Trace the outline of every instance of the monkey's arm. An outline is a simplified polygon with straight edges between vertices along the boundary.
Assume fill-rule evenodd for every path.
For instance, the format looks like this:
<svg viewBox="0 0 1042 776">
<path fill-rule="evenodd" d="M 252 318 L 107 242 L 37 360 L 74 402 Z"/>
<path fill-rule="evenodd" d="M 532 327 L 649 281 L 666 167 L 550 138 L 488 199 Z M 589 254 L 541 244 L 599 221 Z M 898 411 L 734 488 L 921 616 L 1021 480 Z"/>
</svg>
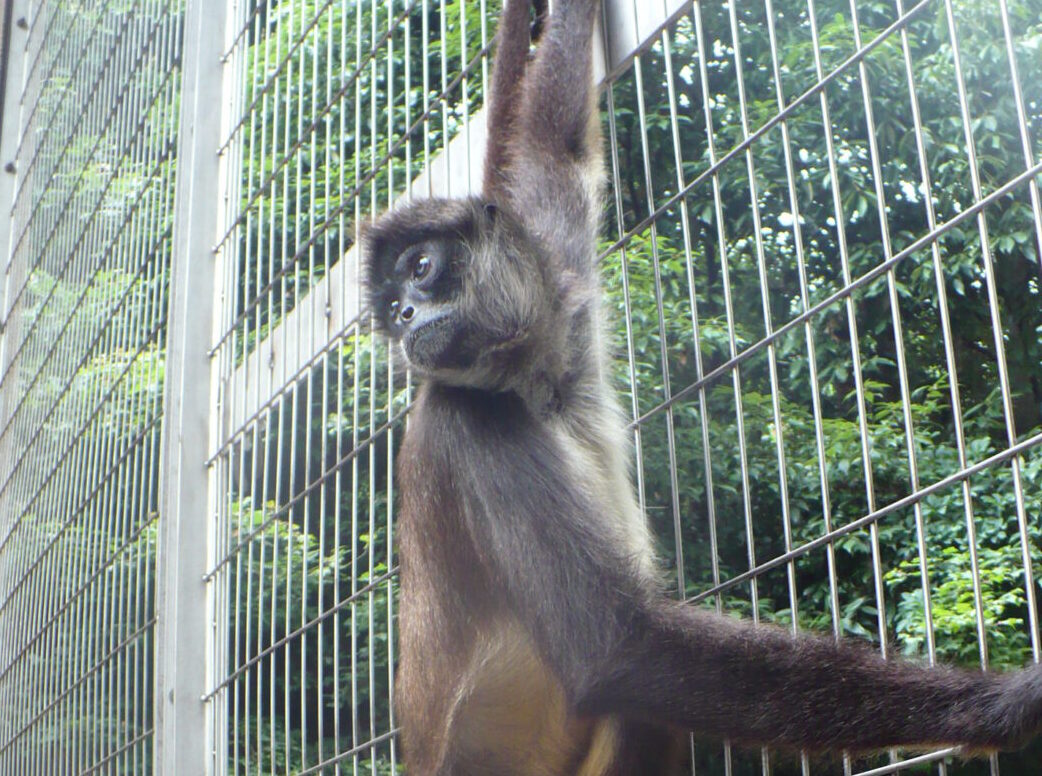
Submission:
<svg viewBox="0 0 1042 776">
<path fill-rule="evenodd" d="M 508 0 L 501 14 L 497 31 L 495 59 L 487 117 L 488 135 L 485 157 L 483 192 L 487 198 L 494 200 L 500 195 L 509 158 L 509 150 L 512 146 L 517 129 L 516 122 L 531 39 L 529 12 L 534 0 Z M 534 4 L 540 17 L 546 13 L 545 0 L 535 0 Z"/>
<path fill-rule="evenodd" d="M 538 43 L 535 58 L 526 77 L 522 116 L 523 144 L 529 156 L 525 163 L 568 162 L 588 163 L 590 154 L 600 153 L 592 141 L 596 136 L 595 87 L 592 74 L 592 40 L 595 22 L 602 0 L 557 0 L 550 15 L 548 27 Z"/>
<path fill-rule="evenodd" d="M 507 205 L 534 235 L 541 240 L 559 269 L 568 269 L 586 275 L 592 273 L 601 208 L 600 191 L 602 177 L 596 91 L 592 73 L 592 35 L 601 0 L 556 0 L 535 50 L 534 59 L 527 64 L 508 154 L 495 152 L 486 160 L 491 166 L 498 158 L 504 162 L 497 170 L 486 170 L 486 181 L 494 180 L 492 198 Z M 513 33 L 527 40 L 527 32 L 519 30 Z M 512 33 L 504 27 L 503 38 Z"/>
<path fill-rule="evenodd" d="M 494 201 L 512 196 L 510 182 L 524 181 L 533 166 L 540 168 L 586 157 L 590 150 L 587 136 L 590 122 L 594 121 L 591 53 L 593 22 L 600 0 L 560 0 L 551 20 L 550 30 L 540 42 L 533 62 L 529 63 L 529 49 L 532 41 L 529 14 L 534 7 L 538 30 L 547 24 L 548 0 L 507 0 L 498 25 L 494 68 L 489 99 L 488 128 L 483 187 L 484 196 Z"/>
<path fill-rule="evenodd" d="M 580 714 L 617 713 L 740 741 L 816 749 L 875 749 L 890 745 L 961 744 L 986 749 L 1017 747 L 1042 729 L 1042 666 L 1006 675 L 924 667 L 898 660 L 884 661 L 865 646 L 818 637 L 793 638 L 779 628 L 753 625 L 668 601 L 644 581 L 605 536 L 605 524 L 582 489 L 583 479 L 543 427 L 526 415 L 519 403 L 501 396 L 468 402 L 466 411 L 437 425 L 455 429 L 458 460 L 452 465 L 467 528 L 484 566 L 563 683 Z"/>
</svg>

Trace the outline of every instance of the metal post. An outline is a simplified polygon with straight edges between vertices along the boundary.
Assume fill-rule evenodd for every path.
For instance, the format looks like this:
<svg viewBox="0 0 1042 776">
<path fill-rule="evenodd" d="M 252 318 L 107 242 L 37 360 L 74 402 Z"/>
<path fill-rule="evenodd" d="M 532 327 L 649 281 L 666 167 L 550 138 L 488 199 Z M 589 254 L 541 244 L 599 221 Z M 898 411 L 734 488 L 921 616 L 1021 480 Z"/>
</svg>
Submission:
<svg viewBox="0 0 1042 776">
<path fill-rule="evenodd" d="M 215 274 L 213 247 L 218 229 L 221 115 L 215 107 L 225 104 L 222 53 L 227 4 L 188 0 L 185 13 L 182 92 L 173 263 L 171 271 L 164 413 L 163 467 L 161 481 L 161 515 L 157 577 L 157 631 L 154 769 L 156 774 L 200 774 L 212 772 L 213 728 L 208 722 L 209 706 L 203 702 L 208 672 L 208 596 L 204 579 L 208 553 L 207 540 L 215 495 L 211 492 L 206 459 L 212 444 L 212 369 L 209 351 L 213 329 Z"/>
<path fill-rule="evenodd" d="M 14 265 L 12 253 L 13 205 L 17 170 L 15 159 L 19 139 L 26 38 L 23 22 L 15 27 L 15 21 L 24 19 L 27 3 L 23 0 L 16 0 L 12 5 L 0 12 L 4 17 L 4 34 L 7 38 L 7 59 L 1 75 L 4 79 L 0 121 L 0 375 L 7 375 L 7 379 L 0 381 L 0 429 L 5 424 L 14 395 L 15 373 L 8 374 L 7 366 L 20 334 L 16 319 L 8 308 L 8 290 L 12 282 L 20 282 L 22 268 Z M 0 740 L 6 740 L 16 728 L 13 706 L 17 701 L 12 690 L 4 689 L 0 694 Z M 6 665 L 13 659 L 15 648 L 10 639 L 0 638 L 0 664 Z M 0 563 L 0 596 L 5 596 L 15 575 L 5 564 Z M 6 633 L 15 622 L 13 617 L 5 613 L 0 615 L 0 634 Z M 5 535 L 8 530 L 4 500 L 0 498 L 0 529 Z M 4 441 L 0 446 L 0 461 L 11 461 L 6 451 L 11 443 Z M 6 476 L 6 466 L 0 463 L 0 476 Z M 18 278 L 11 278 L 17 272 Z"/>
<path fill-rule="evenodd" d="M 2 74 L 5 80 L 0 118 L 0 266 L 2 273 L 0 280 L 0 375 L 6 374 L 12 351 L 17 347 L 17 330 L 9 303 L 11 284 L 20 284 L 25 267 L 14 262 L 12 238 L 14 231 L 14 215 L 12 211 L 18 175 L 16 155 L 21 132 L 21 110 L 26 52 L 28 3 L 24 0 L 14 0 L 13 4 L 2 11 L 11 27 L 4 32 L 8 36 L 7 61 Z M 0 423 L 4 423 L 8 410 L 8 398 L 15 383 L 12 373 L 0 388 Z"/>
</svg>

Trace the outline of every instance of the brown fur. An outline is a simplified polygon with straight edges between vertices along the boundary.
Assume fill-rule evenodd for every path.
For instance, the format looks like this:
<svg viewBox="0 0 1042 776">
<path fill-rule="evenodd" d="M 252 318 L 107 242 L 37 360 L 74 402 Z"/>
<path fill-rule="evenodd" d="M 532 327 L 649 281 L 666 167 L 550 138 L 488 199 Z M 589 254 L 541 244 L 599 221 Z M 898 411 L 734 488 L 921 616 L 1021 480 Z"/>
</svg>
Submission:
<svg viewBox="0 0 1042 776">
<path fill-rule="evenodd" d="M 409 773 L 427 776 L 660 776 L 679 772 L 684 730 L 754 744 L 815 750 L 872 749 L 891 745 L 962 744 L 984 750 L 1022 745 L 1042 728 L 1042 668 L 1004 675 L 926 668 L 902 661 L 886 662 L 862 646 L 756 626 L 670 602 L 658 586 L 650 540 L 629 481 L 626 436 L 608 379 L 606 350 L 600 331 L 600 291 L 595 263 L 601 179 L 590 48 L 597 0 L 558 0 L 531 58 L 528 1 L 509 0 L 503 14 L 492 93 L 488 160 L 483 198 L 416 202 L 380 218 L 365 235 L 366 278 L 377 323 L 399 344 L 403 356 L 422 380 L 399 457 L 401 594 L 397 706 Z"/>
</svg>

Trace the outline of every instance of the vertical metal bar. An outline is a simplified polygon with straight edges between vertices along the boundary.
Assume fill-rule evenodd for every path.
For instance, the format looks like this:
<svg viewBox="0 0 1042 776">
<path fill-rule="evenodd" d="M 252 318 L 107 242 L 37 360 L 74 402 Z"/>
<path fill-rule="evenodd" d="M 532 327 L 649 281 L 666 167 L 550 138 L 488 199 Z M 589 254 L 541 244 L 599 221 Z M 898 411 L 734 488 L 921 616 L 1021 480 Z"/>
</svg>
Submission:
<svg viewBox="0 0 1042 776">
<path fill-rule="evenodd" d="M 664 310 L 662 272 L 658 244 L 659 240 L 656 222 L 654 219 L 648 228 L 650 239 L 655 302 L 660 350 L 660 370 L 663 401 L 669 404 L 665 413 L 665 424 L 670 491 L 670 509 L 674 530 L 675 558 L 678 592 L 680 599 L 685 595 L 684 559 L 682 537 L 680 527 L 679 485 L 677 471 L 676 441 L 669 361 L 669 343 Z M 644 92 L 642 63 L 641 56 L 636 56 L 633 63 L 633 75 L 636 91 L 645 195 L 648 212 L 655 212 L 655 197 L 650 147 L 647 129 L 646 103 Z M 667 46 L 666 33 L 663 31 L 663 47 Z M 636 4 L 633 11 L 636 16 Z"/>
<path fill-rule="evenodd" d="M 233 326 L 237 311 L 249 298 L 251 282 L 255 277 L 249 265 L 241 264 L 237 250 L 264 256 L 261 244 L 265 236 L 262 208 L 258 207 L 256 217 L 252 208 L 223 247 L 220 255 L 224 263 L 219 332 L 231 332 L 229 340 L 219 351 L 217 363 L 221 384 L 219 440 L 227 438 L 235 424 L 241 396 L 246 392 L 247 375 L 238 380 L 230 379 L 238 350 L 248 347 Z M 235 552 L 234 564 L 221 570 L 214 578 L 222 594 L 217 597 L 217 613 L 232 638 L 221 638 L 217 621 L 213 627 L 215 641 L 214 674 L 217 681 L 239 668 L 239 661 L 250 653 L 253 578 L 247 567 L 244 585 L 242 552 Z M 229 123 L 237 123 L 251 91 L 263 85 L 257 70 L 265 71 L 270 48 L 261 25 L 262 0 L 235 0 L 233 16 L 235 39 L 226 56 L 235 66 L 226 76 Z M 247 501 L 240 492 L 246 445 L 245 440 L 218 458 L 216 486 L 220 505 L 215 528 L 218 539 L 213 561 L 222 563 L 252 529 L 254 514 L 265 509 L 267 478 L 263 480 L 260 497 L 252 490 Z M 232 773 L 249 772 L 250 754 L 249 742 L 250 676 L 236 676 L 213 697 L 215 752 L 213 768 L 216 773 L 227 767 Z M 224 223 L 237 223 L 243 191 L 251 192 L 253 181 L 261 175 L 254 160 L 257 135 L 255 114 L 250 117 L 248 142 L 238 135 L 227 142 Z M 256 728 L 261 726 L 263 697 L 260 688 L 264 666 L 258 669 Z M 265 579 L 258 574 L 257 612 L 263 611 Z M 266 459 L 257 449 L 254 436 L 253 467 L 266 465 Z M 247 49 L 250 40 L 264 52 L 250 56 Z M 262 378 L 261 369 L 252 378 L 259 385 Z M 260 132 L 262 145 L 265 137 L 263 124 Z M 241 161 L 245 146 L 246 162 Z"/>
<path fill-rule="evenodd" d="M 369 543 L 365 548 L 366 566 L 362 572 L 366 581 L 365 608 L 365 621 L 366 629 L 364 645 L 366 668 L 364 684 L 368 698 L 368 711 L 365 729 L 366 741 L 372 740 L 375 728 L 375 704 L 373 655 L 374 631 L 374 596 L 372 588 L 368 583 L 372 578 L 373 572 L 372 541 L 374 533 L 377 491 L 376 470 L 378 459 L 375 445 L 367 444 L 368 472 L 365 532 Z M 369 169 L 374 172 L 384 163 L 378 143 L 380 90 L 371 87 L 369 105 Z M 377 425 L 377 396 L 380 365 L 377 358 L 371 357 L 369 361 L 367 426 L 370 439 Z M 374 54 L 375 44 L 379 33 L 378 18 L 380 0 L 370 0 L 370 50 L 368 54 L 373 85 L 379 83 L 380 63 Z M 378 189 L 378 180 L 374 174 L 370 186 L 370 208 L 378 207 L 383 200 Z M 369 747 L 367 753 L 370 773 L 376 771 L 375 748 Z M 442 13 L 443 30 L 448 22 L 448 15 L 443 4 Z M 354 541 L 361 543 L 363 537 L 357 536 Z"/>
<path fill-rule="evenodd" d="M 765 251 L 760 209 L 760 200 L 752 144 L 744 152 L 748 179 L 749 199 L 765 337 L 771 337 L 774 330 L 771 313 Z M 771 394 L 772 416 L 775 429 L 776 453 L 779 476 L 779 486 L 783 525 L 790 525 L 788 486 L 785 468 L 783 428 L 779 397 L 780 393 L 776 349 L 771 341 L 767 347 L 769 379 Z M 731 28 L 733 60 L 738 96 L 740 122 L 743 140 L 749 140 L 750 131 L 739 26 L 736 5 L 732 3 L 728 6 Z M 750 569 L 755 567 L 755 542 L 753 534 L 750 495 L 746 486 L 746 528 Z M 740 394 L 737 390 L 740 444 L 743 449 L 743 468 L 747 467 L 744 450 L 745 440 L 744 425 Z M 759 622 L 758 591 L 755 580 L 751 583 L 753 622 Z M 761 751 L 761 767 L 765 776 L 770 772 L 769 751 L 764 747 Z M 737 367 L 734 371 L 736 381 L 740 372 Z"/>
<path fill-rule="evenodd" d="M 976 220 L 985 276 L 991 325 L 1007 441 L 1010 448 L 1018 443 L 1009 373 L 1007 365 L 1005 339 L 1002 325 L 993 255 L 989 237 L 989 229 L 985 213 L 982 209 L 977 213 Z M 1042 636 L 1030 553 L 1031 545 L 1023 493 L 1022 458 L 1016 455 L 1010 462 L 1012 474 L 1018 526 L 1021 542 L 1025 591 L 1033 655 L 1036 662 L 1042 661 Z M 980 202 L 983 197 L 981 179 L 964 76 L 961 63 L 960 48 L 954 13 L 950 0 L 945 0 L 944 7 L 956 78 L 957 92 L 974 203 Z"/>
<path fill-rule="evenodd" d="M 904 343 L 903 326 L 895 271 L 891 268 L 886 274 L 903 419 L 906 454 L 911 492 L 919 491 L 918 467 L 916 457 L 910 390 Z M 878 145 L 867 66 L 862 59 L 858 64 L 863 107 L 865 115 L 869 153 L 884 260 L 888 260 L 893 256 L 881 160 Z M 929 578 L 925 523 L 921 503 L 917 501 L 913 506 L 917 538 L 927 654 L 931 666 L 936 662 L 936 652 Z M 855 46 L 860 49 L 862 45 L 856 0 L 850 1 Z M 942 776 L 947 770 L 942 762 L 938 767 Z M 886 631 L 880 631 L 880 641 L 886 641 Z"/>
<path fill-rule="evenodd" d="M 1027 113 L 1015 50 L 1008 6 L 1008 0 L 998 0 L 1003 31 L 1003 39 L 1010 71 L 1012 87 L 1018 122 L 1018 130 L 1026 170 L 1035 166 L 1035 152 L 1032 148 L 1029 119 Z M 1033 219 L 1034 232 L 1039 269 L 1042 273 L 1042 196 L 1037 176 L 1028 181 L 1029 194 Z"/>
<path fill-rule="evenodd" d="M 404 107 L 403 126 L 405 133 L 404 174 L 406 186 L 405 196 L 407 200 L 412 200 L 413 188 L 411 116 L 411 14 L 406 13 L 404 28 L 404 57 L 402 102 Z M 386 583 L 387 606 L 385 639 L 387 654 L 388 730 L 396 730 L 395 687 L 395 580 L 389 577 Z M 394 568 L 395 545 L 395 509 L 396 491 L 394 458 L 396 429 L 392 426 L 388 431 L 386 459 L 387 472 L 386 497 L 387 510 L 385 528 L 386 553 L 385 566 L 389 570 Z M 395 406 L 393 360 L 389 358 L 389 379 L 387 413 L 388 420 L 393 416 Z M 390 739 L 389 761 L 391 774 L 396 774 L 398 767 L 398 743 L 396 735 Z M 404 390 L 407 404 L 411 397 L 411 376 L 407 368 L 404 375 Z M 388 111 L 388 132 L 393 137 L 394 125 L 394 109 Z M 486 40 L 485 17 L 483 13 L 482 18 L 482 40 Z M 486 60 L 483 72 L 483 84 L 487 84 L 488 69 Z M 388 0 L 389 11 L 394 5 Z"/>
<path fill-rule="evenodd" d="M 620 247 L 619 256 L 625 324 L 625 333 L 628 370 L 627 375 L 630 392 L 630 411 L 634 420 L 640 416 L 639 395 L 640 388 L 636 374 L 636 353 L 633 329 L 632 298 L 630 289 L 628 253 L 625 242 Z M 617 124 L 613 90 L 610 85 L 607 91 L 607 102 L 612 178 L 613 183 L 615 212 L 620 236 L 624 230 L 623 202 L 619 192 L 621 176 L 621 169 L 618 151 Z M 640 424 L 634 422 L 633 427 L 634 459 L 638 505 L 643 515 L 646 507 L 645 497 L 642 429 Z"/>
<path fill-rule="evenodd" d="M 349 330 L 343 333 L 341 338 L 335 342 L 335 363 L 337 371 L 335 400 L 337 423 L 334 461 L 343 461 L 345 434 L 342 417 L 345 399 L 345 375 L 353 365 L 348 363 L 346 353 L 349 343 L 354 343 L 353 353 L 357 353 L 357 332 Z M 343 727 L 340 712 L 344 696 L 341 679 L 342 606 L 336 605 L 333 617 L 333 647 L 332 651 L 333 707 L 339 711 L 334 717 L 333 743 L 336 753 L 342 752 Z M 333 531 L 335 539 L 335 552 L 332 572 L 335 580 L 334 597 L 339 599 L 342 586 L 343 527 L 341 518 L 346 477 L 343 467 L 337 465 L 333 480 Z M 345 11 L 341 26 L 339 45 L 339 73 L 346 73 L 349 53 L 348 19 Z M 342 207 L 337 224 L 337 255 L 344 256 L 348 239 L 347 209 Z M 355 102 L 344 95 L 337 129 L 339 138 L 344 136 L 348 127 L 347 114 Z M 350 289 L 345 282 L 341 289 L 340 309 L 346 309 L 347 294 L 358 293 L 358 289 Z M 345 190 L 345 165 L 341 163 L 338 167 L 337 187 L 340 192 Z M 338 759 L 334 769 L 334 776 L 342 776 L 342 761 Z M 351 216 L 357 211 L 352 202 Z M 356 82 L 353 88 L 357 95 L 358 87 Z"/>
<path fill-rule="evenodd" d="M 877 508 L 872 470 L 869 431 L 858 323 L 855 304 L 852 295 L 846 295 L 845 304 L 851 351 L 851 362 L 855 388 L 863 473 L 865 480 L 867 511 L 872 514 Z M 829 171 L 829 187 L 832 193 L 836 236 L 844 286 L 850 286 L 852 279 L 839 173 L 839 165 L 834 145 L 832 121 L 826 91 L 820 90 L 819 98 Z M 879 632 L 885 635 L 886 629 L 884 598 L 877 524 L 873 522 L 870 527 L 874 582 Z M 808 15 L 810 22 L 816 75 L 820 81 L 825 76 L 821 53 L 821 42 L 814 0 L 808 0 Z M 830 595 L 834 636 L 840 637 L 840 625 L 837 581 L 833 575 L 830 579 Z M 887 655 L 887 642 L 883 637 L 879 646 L 883 657 Z M 845 768 L 849 773 L 849 757 L 845 761 Z"/>
<path fill-rule="evenodd" d="M 708 54 L 704 30 L 701 5 L 697 4 L 691 9 L 696 35 L 699 70 L 699 80 L 703 96 L 702 105 L 707 136 L 707 147 L 710 165 L 716 166 L 718 159 L 715 143 L 715 135 L 712 106 L 708 97 L 711 93 L 706 61 Z M 735 339 L 730 301 L 729 280 L 727 272 L 728 256 L 728 245 L 723 212 L 722 189 L 719 172 L 715 171 L 712 176 L 713 203 L 722 282 L 724 287 L 726 320 L 728 333 L 729 353 L 733 356 L 735 352 Z M 719 551 L 717 539 L 715 514 L 710 512 L 710 537 L 713 580 L 714 586 L 720 583 Z M 733 774 L 732 752 L 730 742 L 724 742 L 724 764 L 726 776 Z M 740 448 L 740 459 L 742 467 L 743 492 L 747 492 L 748 478 L 745 465 L 744 448 Z M 735 367 L 732 379 L 736 401 L 740 396 L 739 371 Z M 722 610 L 722 600 L 718 594 L 715 598 L 715 605 L 718 612 Z M 741 415 L 739 403 L 737 410 L 740 419 Z M 712 488 L 711 478 L 706 487 Z"/>
<path fill-rule="evenodd" d="M 318 496 L 319 507 L 318 538 L 320 563 L 325 566 L 328 551 L 327 532 L 327 517 L 332 501 L 330 487 L 335 477 L 326 476 L 325 468 L 329 453 L 329 436 L 324 423 L 320 426 L 317 464 L 316 468 L 322 478 Z M 317 625 L 317 673 L 315 706 L 317 710 L 318 763 L 324 762 L 327 756 L 326 741 L 329 734 L 325 718 L 325 710 L 331 706 L 325 692 L 327 682 L 326 665 L 327 647 L 323 623 Z M 327 197 L 331 189 L 330 182 L 331 146 L 335 141 L 331 121 L 325 121 L 321 130 L 316 128 L 312 148 L 312 169 L 316 166 L 317 154 L 316 147 L 321 139 L 324 149 L 319 163 L 322 170 L 322 191 Z M 328 25 L 324 42 L 326 71 L 324 80 L 323 105 L 329 107 L 333 99 L 333 10 L 327 10 Z M 327 349 L 319 360 L 319 397 L 320 417 L 324 422 L 332 412 L 329 402 L 331 391 L 330 367 L 331 353 Z M 326 284 L 320 294 L 315 287 L 313 274 L 309 279 L 313 309 L 320 302 L 325 314 L 331 309 L 331 291 Z M 320 581 L 317 592 L 317 611 L 324 615 L 328 612 L 324 585 Z M 316 34 L 314 82 L 319 83 L 318 52 L 320 42 Z M 310 201 L 315 202 L 315 184 L 313 180 Z M 335 587 L 330 605 L 336 606 Z M 309 220 L 309 232 L 314 233 L 314 224 Z M 334 553 L 340 536 L 334 536 Z M 334 632 L 333 641 L 338 640 L 338 634 Z"/>
<path fill-rule="evenodd" d="M 15 194 L 22 174 L 17 157 L 22 121 L 28 39 L 25 29 L 28 10 L 28 0 L 14 0 L 6 12 L 13 25 L 5 31 L 8 37 L 2 121 L 0 125 L 0 211 L 0 254 L 4 276 L 0 280 L 0 390 L 0 429 L 9 424 L 18 378 L 11 368 L 21 335 L 21 318 L 14 314 L 15 304 L 12 297 L 24 282 L 24 268 L 22 262 L 15 261 Z M 12 462 L 10 439 L 0 443 L 0 461 Z M 0 477 L 6 478 L 8 463 L 0 469 Z M 5 520 L 0 535 L 6 536 L 9 529 Z M 6 506 L 10 503 L 8 499 L 0 498 L 0 506 Z"/>
<path fill-rule="evenodd" d="M 212 404 L 217 388 L 208 350 L 214 333 L 215 283 L 212 247 L 217 236 L 219 206 L 213 194 L 221 189 L 217 150 L 221 141 L 221 115 L 213 106 L 224 106 L 224 65 L 221 60 L 227 4 L 187 0 L 185 14 L 185 46 L 178 156 L 181 171 L 177 181 L 164 410 L 163 466 L 157 584 L 156 676 L 154 770 L 161 774 L 211 773 L 212 730 L 207 723 L 207 706 L 201 699 L 207 687 L 208 653 L 206 645 L 208 598 L 203 576 L 207 569 L 207 554 L 197 545 L 208 535 L 214 505 L 205 461 L 214 434 Z"/>
<path fill-rule="evenodd" d="M 824 527 L 827 532 L 832 530 L 832 520 L 821 402 L 813 329 L 809 319 L 804 326 L 804 333 L 815 435 L 815 451 L 817 456 L 819 486 L 821 494 Z M 804 311 L 810 307 L 807 273 L 796 179 L 788 123 L 782 120 L 781 132 L 788 198 L 799 279 L 801 305 Z M 765 6 L 772 65 L 772 71 L 778 110 L 784 110 L 785 101 L 776 35 L 774 10 L 772 0 L 766 0 Z M 786 564 L 793 633 L 800 631 L 798 611 L 798 595 L 795 562 Z M 783 504 L 783 528 L 786 553 L 792 549 L 792 527 L 787 505 Z M 835 581 L 835 546 L 830 542 L 826 549 L 829 582 Z M 810 769 L 809 757 L 801 751 L 801 769 L 804 776 L 808 776 Z M 839 613 L 833 609 L 833 622 L 838 621 Z M 779 456 L 781 456 L 781 437 L 779 433 Z"/>
<path fill-rule="evenodd" d="M 13 355 L 21 339 L 22 323 L 12 299 L 12 288 L 23 284 L 24 267 L 15 254 L 15 195 L 20 174 L 17 156 L 23 117 L 27 55 L 29 40 L 26 29 L 29 10 L 28 0 L 14 0 L 5 10 L 6 57 L 3 89 L 2 120 L 0 124 L 0 265 L 4 274 L 0 278 L 0 417 L 0 428 L 6 427 L 16 396 L 18 377 Z M 23 680 L 23 671 L 17 668 L 19 648 L 15 640 L 4 635 L 23 626 L 19 615 L 5 606 L 0 613 L 0 670 L 14 675 L 0 679 L 0 742 L 10 741 L 17 733 L 20 725 L 22 701 L 18 686 L 35 687 L 35 682 Z M 29 552 L 27 548 L 6 558 L 0 564 L 0 596 L 5 603 L 22 576 L 23 556 Z M 15 529 L 16 499 L 0 495 L 0 537 L 7 538 Z M 6 479 L 12 460 L 13 440 L 0 440 L 0 479 Z M 19 746 L 12 753 L 0 755 L 0 768 L 29 767 L 21 755 Z M 39 627 L 31 616 L 25 618 L 32 633 Z"/>
<path fill-rule="evenodd" d="M 447 97 L 449 80 L 448 65 L 449 58 L 448 39 L 448 29 L 447 25 L 448 17 L 446 0 L 439 0 L 439 19 L 440 89 L 440 95 L 442 126 L 443 152 L 446 156 L 446 165 L 449 170 L 452 166 L 449 139 L 450 126 L 449 119 L 449 101 Z M 448 195 L 452 196 L 454 192 L 450 190 Z"/>
<path fill-rule="evenodd" d="M 358 545 L 361 506 L 360 502 L 361 484 L 361 455 L 352 456 L 351 471 L 351 511 L 348 556 L 349 572 L 350 615 L 348 628 L 350 653 L 349 664 L 350 739 L 352 751 L 351 768 L 352 776 L 358 776 L 361 764 L 359 747 L 361 735 L 358 714 L 359 699 L 358 666 L 359 639 L 358 634 L 358 607 L 356 598 L 359 586 L 360 555 Z M 359 407 L 361 399 L 362 345 L 361 331 L 356 327 L 354 337 L 353 360 L 351 368 L 352 389 L 351 450 L 358 450 L 361 437 L 359 431 L 362 414 Z M 363 88 L 355 88 L 354 111 L 354 169 L 361 171 L 363 157 L 362 144 Z M 359 0 L 355 6 L 354 68 L 363 79 L 362 31 L 363 3 Z M 353 200 L 354 222 L 354 238 L 357 245 L 363 217 L 361 188 Z M 369 88 L 371 92 L 376 80 L 370 72 Z M 358 287 L 355 294 L 362 293 Z"/>
<path fill-rule="evenodd" d="M 947 372 L 954 434 L 960 469 L 969 466 L 964 428 L 956 356 L 951 324 L 943 262 L 939 245 L 935 239 L 930 246 Z M 920 182 L 927 227 L 932 232 L 938 227 L 927 147 L 917 91 L 908 32 L 903 27 L 900 33 L 904 66 L 909 93 L 920 173 Z M 963 479 L 961 486 L 971 570 L 978 645 L 981 667 L 987 669 L 988 659 L 985 619 L 971 484 L 968 479 Z M 905 11 L 903 0 L 896 0 L 897 12 L 903 15 Z M 997 773 L 997 764 L 992 754 L 991 772 Z"/>
</svg>

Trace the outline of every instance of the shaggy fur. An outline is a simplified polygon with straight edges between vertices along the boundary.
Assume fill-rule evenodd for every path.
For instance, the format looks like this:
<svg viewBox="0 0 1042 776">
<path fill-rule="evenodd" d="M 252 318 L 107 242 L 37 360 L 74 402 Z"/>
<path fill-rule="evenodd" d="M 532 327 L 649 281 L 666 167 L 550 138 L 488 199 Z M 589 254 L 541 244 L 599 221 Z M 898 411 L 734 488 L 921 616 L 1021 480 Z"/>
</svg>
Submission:
<svg viewBox="0 0 1042 776">
<path fill-rule="evenodd" d="M 624 427 L 608 382 L 595 261 L 601 182 L 590 38 L 599 4 L 596 0 L 558 0 L 548 18 L 545 2 L 533 3 L 544 32 L 531 56 L 529 0 L 510 0 L 503 13 L 492 93 L 486 178 L 482 198 L 417 202 L 383 216 L 366 234 L 364 248 L 370 299 L 380 328 L 399 344 L 404 357 L 423 380 L 399 457 L 401 604 L 397 708 L 410 773 L 539 776 L 675 773 L 681 763 L 683 731 L 792 748 L 866 750 L 892 745 L 964 744 L 978 750 L 1015 747 L 1037 734 L 1042 723 L 1042 668 L 1004 675 L 885 662 L 865 647 L 743 623 L 672 602 L 659 590 L 647 531 L 629 480 Z"/>
</svg>

